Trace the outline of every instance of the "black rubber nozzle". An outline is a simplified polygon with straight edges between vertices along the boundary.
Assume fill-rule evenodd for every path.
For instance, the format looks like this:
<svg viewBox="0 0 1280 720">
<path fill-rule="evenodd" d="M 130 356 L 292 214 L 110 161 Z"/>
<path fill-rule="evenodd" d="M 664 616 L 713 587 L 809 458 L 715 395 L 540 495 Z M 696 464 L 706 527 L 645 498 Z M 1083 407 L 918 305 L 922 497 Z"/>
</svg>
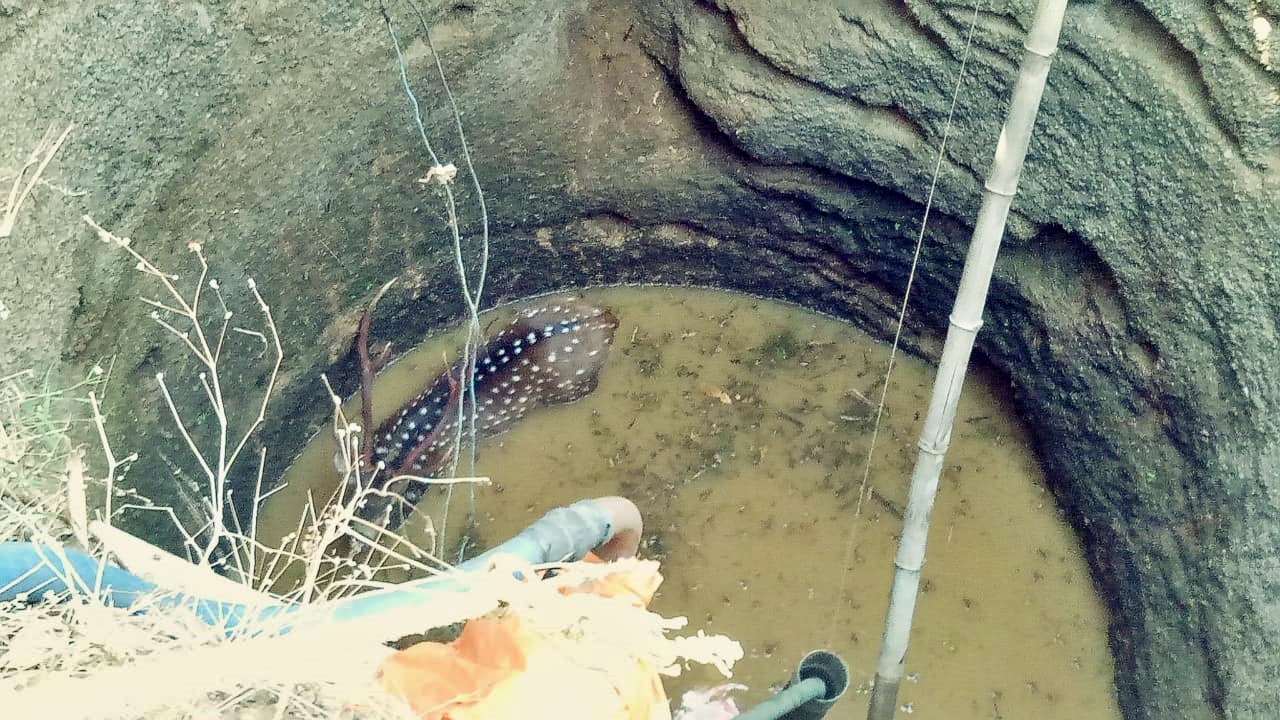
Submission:
<svg viewBox="0 0 1280 720">
<path fill-rule="evenodd" d="M 826 689 L 821 695 L 811 699 L 782 716 L 782 720 L 819 720 L 824 717 L 833 704 L 843 695 L 849 685 L 849 675 L 847 665 L 835 654 L 824 650 L 816 650 L 804 656 L 787 687 L 793 687 L 812 679 L 820 680 Z"/>
</svg>

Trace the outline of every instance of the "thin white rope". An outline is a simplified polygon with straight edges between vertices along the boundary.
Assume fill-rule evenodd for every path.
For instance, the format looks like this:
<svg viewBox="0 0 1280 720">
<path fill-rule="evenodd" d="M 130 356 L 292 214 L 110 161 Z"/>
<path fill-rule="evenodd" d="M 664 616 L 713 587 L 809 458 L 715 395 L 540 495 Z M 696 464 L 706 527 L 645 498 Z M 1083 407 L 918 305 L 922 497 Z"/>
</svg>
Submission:
<svg viewBox="0 0 1280 720">
<path fill-rule="evenodd" d="M 467 297 L 469 317 L 468 336 L 466 344 L 467 386 L 466 398 L 469 402 L 468 423 L 468 454 L 467 475 L 474 476 L 476 463 L 478 404 L 475 386 L 475 368 L 482 339 L 482 331 L 478 315 L 481 298 L 486 280 L 489 260 L 489 221 L 484 193 L 476 173 L 457 103 L 443 70 L 442 63 L 432 40 L 425 17 L 417 4 L 410 0 L 410 4 L 418 16 L 427 43 L 435 63 L 439 79 L 449 101 L 465 164 L 473 185 L 479 207 L 481 224 L 480 263 L 474 296 Z M 475 484 L 468 484 L 469 508 L 468 524 L 473 524 L 477 515 Z M 458 430 L 455 434 L 454 447 L 461 449 L 461 415 L 465 404 L 460 402 Z M 461 264 L 461 252 L 455 243 L 455 258 L 465 288 L 466 273 Z M 449 475 L 456 476 L 459 453 L 455 452 Z M 458 562 L 462 562 L 465 544 L 459 548 Z M 447 498 L 451 499 L 452 485 L 449 485 Z M 447 499 L 445 511 L 446 515 L 449 503 Z M 443 522 L 441 536 L 445 533 Z"/>
<path fill-rule="evenodd" d="M 448 474 L 456 475 L 465 433 L 465 445 L 468 450 L 468 474 L 475 475 L 478 407 L 474 378 L 482 336 L 479 311 L 489 263 L 489 221 L 483 191 L 476 174 L 456 100 L 449 85 L 438 53 L 431 38 L 429 26 L 421 10 L 410 0 L 409 4 L 418 16 L 426 43 L 431 53 L 441 83 L 449 102 L 465 165 L 470 176 L 479 207 L 481 226 L 479 245 L 480 265 L 476 274 L 474 293 L 468 276 L 455 195 L 449 182 L 440 183 L 445 194 L 448 223 L 452 237 L 455 266 L 468 314 L 467 333 L 458 383 L 462 397 L 458 404 L 453 442 L 454 451 Z M 391 17 L 384 2 L 381 8 L 384 20 L 395 50 L 402 87 L 412 106 L 415 124 L 422 142 L 431 157 L 434 167 L 441 167 L 442 163 L 432 147 L 425 130 L 420 106 L 407 77 L 407 66 L 400 43 L 393 29 Z M 449 509 L 452 503 L 453 485 L 448 484 L 437 539 L 446 538 Z M 470 506 L 469 517 L 473 523 L 476 514 L 475 486 L 469 486 Z"/>
<path fill-rule="evenodd" d="M 876 411 L 875 420 L 858 493 L 853 522 L 850 529 L 842 566 L 840 586 L 835 601 L 838 606 L 842 603 L 847 589 L 853 555 L 858 535 L 858 524 L 867 494 L 871 465 L 877 442 L 891 378 L 900 344 L 907 308 L 917 272 L 928 221 L 933 203 L 964 77 L 979 13 L 979 3 L 975 3 L 966 38 L 959 69 L 937 154 L 936 160 L 915 245 L 909 274 L 899 311 L 892 343 Z M 836 621 L 843 614 L 834 611 L 828 635 L 828 642 L 834 642 Z"/>
</svg>

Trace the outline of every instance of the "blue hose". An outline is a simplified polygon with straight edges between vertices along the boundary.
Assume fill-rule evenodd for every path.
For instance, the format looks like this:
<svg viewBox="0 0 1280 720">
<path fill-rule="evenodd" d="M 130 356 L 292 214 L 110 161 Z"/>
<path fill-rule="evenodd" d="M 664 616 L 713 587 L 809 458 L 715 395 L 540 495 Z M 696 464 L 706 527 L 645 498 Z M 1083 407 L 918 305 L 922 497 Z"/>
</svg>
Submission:
<svg viewBox="0 0 1280 720">
<path fill-rule="evenodd" d="M 846 691 L 849 679 L 847 666 L 839 657 L 827 651 L 817 650 L 806 655 L 801 661 L 787 686 L 769 699 L 739 714 L 737 720 L 821 720 L 832 706 Z"/>
<path fill-rule="evenodd" d="M 0 601 L 39 601 L 48 597 L 95 596 L 104 604 L 129 610 L 145 597 L 149 605 L 189 607 L 204 623 L 224 628 L 229 635 L 250 619 L 249 628 L 262 627 L 264 622 L 280 621 L 279 633 L 289 631 L 288 618 L 306 607 L 294 604 L 258 605 L 211 600 L 179 592 L 162 592 L 160 587 L 123 569 L 75 550 L 28 542 L 4 542 L 0 544 Z M 405 584 L 390 591 L 368 593 L 320 605 L 336 620 L 350 620 L 373 615 L 395 608 L 428 602 L 433 594 L 462 591 L 466 586 L 465 572 L 483 569 L 496 554 L 512 555 L 531 564 L 582 559 L 589 551 L 611 542 L 621 530 L 606 503 L 616 499 L 582 500 L 568 507 L 556 508 L 510 540 L 458 566 L 457 571 Z"/>
<path fill-rule="evenodd" d="M 820 678 L 809 678 L 797 684 L 791 685 L 757 705 L 744 711 L 737 716 L 737 720 L 777 720 L 787 717 L 788 714 L 812 701 L 823 697 L 826 693 L 826 684 Z"/>
</svg>

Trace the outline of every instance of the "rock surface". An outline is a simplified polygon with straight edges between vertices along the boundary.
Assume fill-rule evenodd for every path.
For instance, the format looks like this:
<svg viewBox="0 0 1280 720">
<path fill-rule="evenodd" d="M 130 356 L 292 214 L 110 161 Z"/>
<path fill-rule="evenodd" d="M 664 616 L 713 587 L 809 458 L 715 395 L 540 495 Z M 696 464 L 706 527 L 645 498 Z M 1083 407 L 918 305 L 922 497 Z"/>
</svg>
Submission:
<svg viewBox="0 0 1280 720">
<path fill-rule="evenodd" d="M 978 352 L 1010 379 L 1060 501 L 1087 545 L 1096 579 L 1114 613 L 1112 633 L 1121 705 L 1128 719 L 1280 717 L 1273 679 L 1280 674 L 1280 347 L 1280 77 L 1277 2 L 1108 1 L 1071 6 L 992 290 Z M 490 303 L 575 284 L 625 282 L 706 283 L 799 301 L 884 334 L 896 314 L 961 59 L 968 57 L 913 297 L 911 346 L 925 355 L 936 352 L 1033 3 L 998 2 L 978 13 L 973 47 L 965 54 L 971 9 L 939 2 L 481 0 L 423 5 L 460 107 L 488 204 L 494 250 L 487 293 Z M 388 36 L 375 3 L 0 2 L 0 151 L 6 176 L 51 121 L 78 125 L 0 251 L 7 272 L 0 284 L 0 371 L 112 363 L 113 436 L 122 448 L 148 450 L 130 479 L 158 499 L 176 502 L 170 468 L 191 470 L 153 389 L 159 368 L 176 378 L 192 370 L 135 299 L 158 290 L 78 222 L 80 212 L 127 236 L 163 267 L 190 267 L 187 242 L 201 242 L 231 307 L 255 323 L 244 279 L 252 274 L 274 309 L 289 360 L 267 428 L 268 474 L 280 470 L 328 405 L 315 379 L 323 371 L 353 389 L 351 342 L 359 310 L 386 277 L 405 278 L 382 303 L 377 325 L 403 349 L 461 310 L 439 197 L 416 181 L 429 168 L 400 87 Z M 396 7 L 397 30 L 440 157 L 463 164 L 423 37 L 406 7 Z M 249 414 L 267 377 L 249 338 L 223 364 L 233 410 Z M 199 399 L 195 381 L 175 386 L 180 404 Z M 478 219 L 469 209 L 461 225 L 474 238 Z M 464 181 L 459 203 L 475 208 Z M 191 420 L 201 438 L 209 418 Z"/>
</svg>

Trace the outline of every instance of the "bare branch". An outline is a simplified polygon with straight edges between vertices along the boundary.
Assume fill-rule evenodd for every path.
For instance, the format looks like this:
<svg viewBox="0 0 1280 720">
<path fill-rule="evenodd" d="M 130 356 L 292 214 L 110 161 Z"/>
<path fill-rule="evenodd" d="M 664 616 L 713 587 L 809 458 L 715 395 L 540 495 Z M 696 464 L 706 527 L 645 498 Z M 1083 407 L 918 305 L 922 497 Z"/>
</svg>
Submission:
<svg viewBox="0 0 1280 720">
<path fill-rule="evenodd" d="M 74 127 L 70 123 L 54 141 L 54 126 L 50 125 L 15 178 L 0 216 L 0 239 L 9 238 L 16 223 L 18 211 L 35 186 L 41 181 L 41 177 L 48 165 L 61 147 Z M 34 172 L 28 177 L 24 187 L 23 182 L 28 170 L 34 166 Z"/>
</svg>

